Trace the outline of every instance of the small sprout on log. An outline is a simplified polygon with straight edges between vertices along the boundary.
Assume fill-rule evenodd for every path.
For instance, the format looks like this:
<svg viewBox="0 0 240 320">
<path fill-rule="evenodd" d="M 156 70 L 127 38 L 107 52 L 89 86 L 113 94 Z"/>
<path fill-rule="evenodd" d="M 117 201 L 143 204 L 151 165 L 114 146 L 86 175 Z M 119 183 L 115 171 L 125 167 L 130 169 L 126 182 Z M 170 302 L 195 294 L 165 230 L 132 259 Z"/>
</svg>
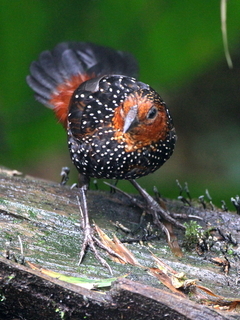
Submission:
<svg viewBox="0 0 240 320">
<path fill-rule="evenodd" d="M 209 192 L 207 188 L 205 192 L 210 204 L 212 210 L 214 210 L 214 206 L 212 202 L 212 197 L 211 197 Z"/>
<path fill-rule="evenodd" d="M 62 169 L 60 175 L 62 178 L 60 184 L 62 185 L 66 185 L 67 181 L 69 180 L 69 176 L 70 170 L 68 167 L 62 167 Z"/>
<path fill-rule="evenodd" d="M 160 197 L 161 199 L 161 195 L 157 187 L 155 185 L 153 188 L 153 191 L 155 195 L 155 197 L 159 199 Z"/>
<path fill-rule="evenodd" d="M 204 199 L 204 195 L 202 195 L 198 197 L 199 202 L 202 204 L 204 210 L 205 208 L 206 210 L 206 204 Z"/>
<path fill-rule="evenodd" d="M 98 187 L 98 183 L 97 179 L 94 179 L 93 181 L 93 185 L 94 185 L 96 190 L 100 189 Z"/>
<path fill-rule="evenodd" d="M 188 184 L 186 181 L 185 184 L 184 189 L 190 201 L 191 201 L 191 198 L 188 186 Z"/>
<path fill-rule="evenodd" d="M 188 186 L 188 184 L 189 183 L 185 182 L 184 189 L 178 180 L 176 179 L 177 186 L 179 187 L 180 191 L 178 198 L 178 200 L 182 201 L 185 204 L 189 204 L 187 205 L 191 206 L 191 198 Z M 183 195 L 184 191 L 186 193 L 187 197 L 184 197 Z"/>
<path fill-rule="evenodd" d="M 212 201 L 212 199 L 208 190 L 207 188 L 205 191 L 205 193 L 209 201 Z"/>
<path fill-rule="evenodd" d="M 183 203 L 188 205 L 191 206 L 191 204 L 186 198 L 182 196 L 178 196 L 178 200 L 182 201 Z"/>
<path fill-rule="evenodd" d="M 180 197 L 182 195 L 183 191 L 183 189 L 178 179 L 176 179 L 176 183 L 180 190 Z"/>
<path fill-rule="evenodd" d="M 227 208 L 226 204 L 224 200 L 221 200 L 221 205 L 222 203 L 221 207 L 224 212 L 228 212 L 228 206 Z"/>
<path fill-rule="evenodd" d="M 238 195 L 234 198 L 235 197 L 231 197 L 231 201 L 235 207 L 237 211 L 237 215 L 238 213 L 240 216 L 240 198 Z"/>
</svg>

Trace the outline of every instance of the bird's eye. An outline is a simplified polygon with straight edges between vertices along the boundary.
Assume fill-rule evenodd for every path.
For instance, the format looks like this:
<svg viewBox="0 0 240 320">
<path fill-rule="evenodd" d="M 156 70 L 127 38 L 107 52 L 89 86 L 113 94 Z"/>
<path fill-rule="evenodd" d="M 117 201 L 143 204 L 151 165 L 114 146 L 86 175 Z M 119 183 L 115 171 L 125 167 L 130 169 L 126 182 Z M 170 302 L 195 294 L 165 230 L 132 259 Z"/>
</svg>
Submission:
<svg viewBox="0 0 240 320">
<path fill-rule="evenodd" d="M 157 113 L 157 108 L 153 106 L 149 111 L 147 115 L 147 119 L 154 119 L 156 117 Z"/>
</svg>

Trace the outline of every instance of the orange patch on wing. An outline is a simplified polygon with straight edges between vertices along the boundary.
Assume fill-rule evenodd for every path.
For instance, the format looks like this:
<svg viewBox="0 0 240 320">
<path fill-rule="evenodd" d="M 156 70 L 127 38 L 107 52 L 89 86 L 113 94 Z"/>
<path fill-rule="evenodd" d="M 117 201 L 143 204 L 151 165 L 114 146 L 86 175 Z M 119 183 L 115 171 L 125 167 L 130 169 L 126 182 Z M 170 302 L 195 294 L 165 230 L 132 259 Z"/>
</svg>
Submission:
<svg viewBox="0 0 240 320">
<path fill-rule="evenodd" d="M 81 74 L 77 74 L 77 75 L 72 76 L 72 78 L 67 80 L 67 81 L 58 85 L 55 90 L 55 93 L 53 93 L 51 98 L 49 101 L 50 104 L 54 106 L 54 111 L 57 118 L 62 124 L 66 129 L 67 125 L 67 120 L 69 105 L 72 96 L 74 91 L 84 82 L 94 77 L 86 74 L 82 75 Z"/>
</svg>

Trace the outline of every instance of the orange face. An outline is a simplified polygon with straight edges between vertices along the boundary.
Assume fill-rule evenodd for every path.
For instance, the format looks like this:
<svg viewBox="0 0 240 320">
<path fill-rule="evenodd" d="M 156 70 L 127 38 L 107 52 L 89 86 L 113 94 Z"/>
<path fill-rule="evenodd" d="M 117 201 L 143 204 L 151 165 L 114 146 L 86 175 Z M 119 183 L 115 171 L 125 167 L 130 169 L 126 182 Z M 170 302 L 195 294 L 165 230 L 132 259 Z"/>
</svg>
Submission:
<svg viewBox="0 0 240 320">
<path fill-rule="evenodd" d="M 115 136 L 116 140 L 123 140 L 126 144 L 126 151 L 129 152 L 133 151 L 148 145 L 151 145 L 160 140 L 164 140 L 169 130 L 168 127 L 168 118 L 164 103 L 160 99 L 154 98 L 152 95 L 142 96 L 141 93 L 137 93 L 128 97 L 120 106 L 116 108 L 113 120 L 115 129 L 117 129 Z M 126 131 L 126 121 L 128 121 L 131 117 L 129 127 Z"/>
</svg>

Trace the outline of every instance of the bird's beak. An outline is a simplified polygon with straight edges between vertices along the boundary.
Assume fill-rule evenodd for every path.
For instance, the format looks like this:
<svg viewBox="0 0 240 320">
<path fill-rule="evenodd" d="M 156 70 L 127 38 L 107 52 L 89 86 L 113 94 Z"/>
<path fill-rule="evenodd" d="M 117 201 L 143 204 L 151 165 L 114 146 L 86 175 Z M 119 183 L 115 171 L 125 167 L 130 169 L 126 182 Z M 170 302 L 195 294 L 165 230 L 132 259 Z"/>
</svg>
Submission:
<svg viewBox="0 0 240 320">
<path fill-rule="evenodd" d="M 124 133 L 125 133 L 137 123 L 138 121 L 137 117 L 138 105 L 133 105 L 135 106 L 132 106 L 125 117 L 124 121 L 123 132 Z"/>
</svg>

